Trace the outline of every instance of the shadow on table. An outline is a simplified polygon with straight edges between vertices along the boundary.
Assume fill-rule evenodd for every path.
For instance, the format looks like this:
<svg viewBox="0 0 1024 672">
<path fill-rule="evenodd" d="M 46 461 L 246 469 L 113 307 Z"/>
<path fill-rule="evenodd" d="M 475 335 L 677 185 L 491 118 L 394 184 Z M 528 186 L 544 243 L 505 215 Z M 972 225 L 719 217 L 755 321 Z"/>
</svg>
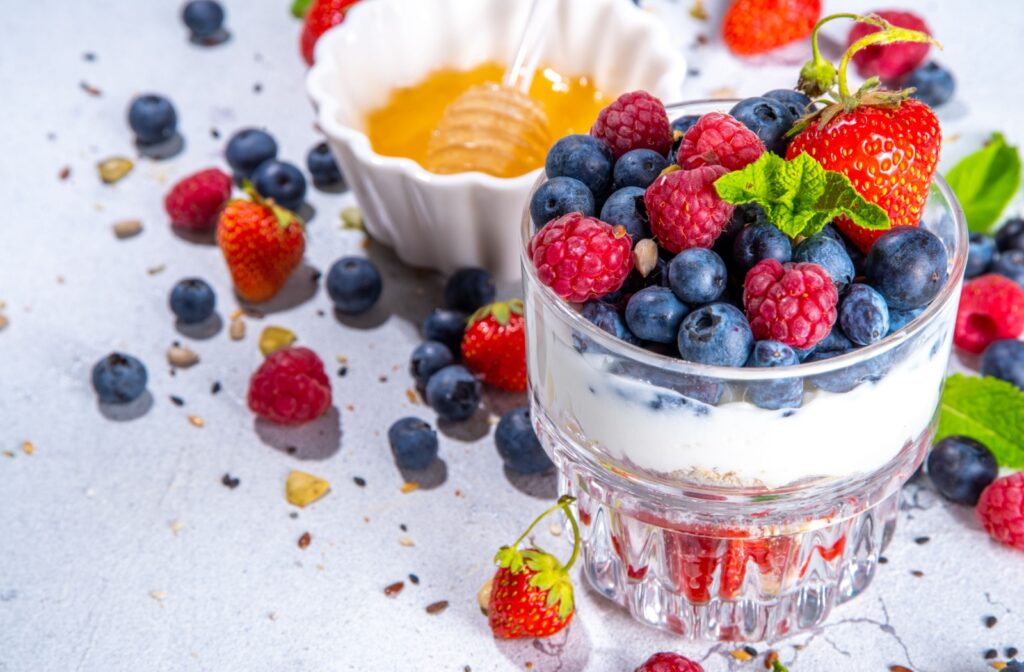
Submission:
<svg viewBox="0 0 1024 672">
<path fill-rule="evenodd" d="M 150 391 L 146 390 L 138 399 L 126 404 L 114 404 L 97 402 L 97 406 L 100 412 L 106 419 L 117 422 L 125 422 L 134 420 L 143 416 L 154 406 L 154 399 Z"/>
<path fill-rule="evenodd" d="M 185 146 L 184 138 L 176 131 L 173 136 L 161 142 L 153 144 L 142 144 L 136 143 L 136 149 L 140 155 L 155 160 L 164 160 L 169 159 L 181 153 Z"/>
<path fill-rule="evenodd" d="M 178 318 L 175 322 L 175 329 L 182 335 L 189 338 L 197 340 L 207 340 L 217 335 L 223 327 L 223 320 L 218 312 L 215 312 L 202 322 L 192 324 L 184 323 Z"/>
<path fill-rule="evenodd" d="M 580 672 L 586 669 L 591 649 L 591 643 L 584 622 L 576 617 L 564 630 L 544 639 L 494 640 L 498 651 L 520 669 L 531 669 L 537 672 Z"/>
<path fill-rule="evenodd" d="M 432 490 L 437 488 L 443 484 L 447 479 L 447 466 L 445 461 L 440 458 L 436 458 L 427 468 L 417 470 L 398 468 L 405 482 L 415 482 L 420 490 Z"/>
<path fill-rule="evenodd" d="M 239 302 L 245 307 L 247 311 L 267 315 L 292 309 L 312 299 L 318 290 L 321 272 L 304 260 L 293 272 L 280 292 L 269 301 L 254 304 L 238 297 Z"/>
<path fill-rule="evenodd" d="M 340 450 L 342 435 L 340 414 L 336 407 L 331 407 L 325 414 L 316 420 L 299 426 L 280 426 L 261 418 L 255 418 L 254 428 L 257 435 L 264 444 L 301 460 L 322 460 L 330 458 Z"/>
<path fill-rule="evenodd" d="M 540 474 L 521 474 L 504 467 L 503 471 L 510 484 L 522 493 L 535 498 L 548 500 L 555 499 L 558 494 L 557 472 L 553 470 Z"/>
</svg>

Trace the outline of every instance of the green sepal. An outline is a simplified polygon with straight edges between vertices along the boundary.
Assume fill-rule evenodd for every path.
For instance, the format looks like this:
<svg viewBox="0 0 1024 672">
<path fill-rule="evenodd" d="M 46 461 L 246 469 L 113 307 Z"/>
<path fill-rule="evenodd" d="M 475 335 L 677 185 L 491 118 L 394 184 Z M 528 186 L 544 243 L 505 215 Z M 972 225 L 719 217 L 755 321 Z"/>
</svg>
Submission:
<svg viewBox="0 0 1024 672">
<path fill-rule="evenodd" d="M 494 561 L 499 567 L 507 568 L 513 573 L 517 573 L 521 571 L 525 565 L 523 554 L 516 547 L 504 546 L 499 549 L 495 556 Z"/>
<path fill-rule="evenodd" d="M 779 661 L 775 660 L 772 665 L 772 672 L 789 672 L 787 668 Z"/>
<path fill-rule="evenodd" d="M 243 190 L 253 202 L 264 206 L 270 209 L 278 223 L 283 229 L 287 228 L 294 223 L 301 227 L 304 226 L 304 221 L 296 213 L 285 208 L 276 203 L 274 199 L 263 197 L 256 189 L 249 179 L 244 179 L 242 185 Z"/>
<path fill-rule="evenodd" d="M 574 597 L 572 584 L 567 572 L 559 562 L 551 555 L 535 549 L 530 549 L 522 552 L 526 562 L 526 566 L 535 573 L 528 584 L 547 592 L 547 599 L 546 603 L 548 607 L 558 606 L 558 614 L 560 619 L 565 619 L 574 609 Z"/>
<path fill-rule="evenodd" d="M 482 307 L 476 311 L 468 318 L 467 322 L 471 325 L 492 315 L 501 327 L 507 325 L 513 315 L 523 315 L 524 311 L 523 301 L 520 299 L 515 299 L 505 302 L 495 302 Z"/>
<path fill-rule="evenodd" d="M 293 0 L 290 11 L 294 17 L 300 19 L 304 18 L 313 0 Z"/>
</svg>

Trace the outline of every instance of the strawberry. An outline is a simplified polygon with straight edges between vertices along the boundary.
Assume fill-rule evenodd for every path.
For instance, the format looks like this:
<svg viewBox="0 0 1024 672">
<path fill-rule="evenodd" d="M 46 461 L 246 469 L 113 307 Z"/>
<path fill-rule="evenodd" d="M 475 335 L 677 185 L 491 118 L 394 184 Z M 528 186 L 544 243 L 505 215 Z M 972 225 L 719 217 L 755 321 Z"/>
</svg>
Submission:
<svg viewBox="0 0 1024 672">
<path fill-rule="evenodd" d="M 725 44 L 735 55 L 748 56 L 765 53 L 810 35 L 821 12 L 821 0 L 735 0 L 726 12 L 723 22 L 722 34 Z"/>
<path fill-rule="evenodd" d="M 300 39 L 300 51 L 307 64 L 312 65 L 314 61 L 314 47 L 321 35 L 329 29 L 343 22 L 348 8 L 359 0 L 314 0 L 306 13 L 303 28 Z"/>
<path fill-rule="evenodd" d="M 526 389 L 526 366 L 524 321 L 522 300 L 492 303 L 477 310 L 470 318 L 462 339 L 461 350 L 465 365 L 485 383 L 506 391 L 522 391 Z"/>
<path fill-rule="evenodd" d="M 295 214 L 258 195 L 248 182 L 244 187 L 251 200 L 237 199 L 230 201 L 220 216 L 217 231 L 217 240 L 227 263 L 237 292 L 244 299 L 251 302 L 261 302 L 269 300 L 282 288 L 290 274 L 300 262 L 304 254 L 305 244 L 302 220 Z"/>
<path fill-rule="evenodd" d="M 490 626 L 494 635 L 501 639 L 538 638 L 551 636 L 567 626 L 574 615 L 573 587 L 568 572 L 579 553 L 579 533 L 578 526 L 569 508 L 574 498 L 564 495 L 555 506 L 542 513 L 511 546 L 503 546 L 494 557 L 499 567 L 493 578 L 487 613 Z M 573 553 L 564 567 L 554 556 L 532 547 L 522 551 L 517 548 L 537 523 L 549 514 L 560 509 L 564 511 L 574 531 Z"/>
</svg>

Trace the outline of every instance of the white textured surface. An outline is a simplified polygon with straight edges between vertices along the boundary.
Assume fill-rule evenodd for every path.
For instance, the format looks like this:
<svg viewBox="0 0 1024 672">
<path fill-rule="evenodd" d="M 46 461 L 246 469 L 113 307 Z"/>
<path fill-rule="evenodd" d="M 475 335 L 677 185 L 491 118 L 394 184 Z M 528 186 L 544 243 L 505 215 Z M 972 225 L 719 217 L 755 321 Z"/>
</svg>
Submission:
<svg viewBox="0 0 1024 672">
<path fill-rule="evenodd" d="M 226 134 L 245 124 L 267 125 L 281 142 L 283 156 L 298 162 L 315 139 L 296 46 L 298 29 L 282 0 L 226 3 L 233 41 L 210 51 L 187 44 L 174 2 L 40 0 L 0 13 L 0 73 L 5 131 L 0 183 L 5 202 L 0 249 L 0 293 L 10 325 L 0 333 L 0 449 L 16 453 L 0 459 L 0 669 L 4 672 L 146 670 L 453 670 L 552 670 L 630 671 L 653 651 L 673 647 L 673 638 L 645 629 L 580 586 L 580 616 L 565 636 L 546 642 L 495 642 L 478 612 L 474 599 L 496 545 L 509 542 L 542 502 L 518 491 L 503 475 L 484 422 L 450 429 L 441 447 L 448 479 L 436 489 L 404 495 L 383 437 L 387 424 L 404 413 L 431 413 L 406 403 L 406 363 L 421 318 L 437 298 L 435 280 L 403 270 L 375 247 L 389 287 L 378 311 L 348 325 L 315 313 L 329 306 L 323 294 L 250 324 L 246 341 L 186 339 L 175 332 L 165 301 L 168 288 L 184 274 L 200 274 L 216 286 L 221 316 L 235 309 L 218 250 L 174 238 L 165 225 L 159 202 L 170 181 L 196 168 L 216 163 Z M 923 672 L 986 669 L 982 650 L 1024 644 L 1024 556 L 990 544 L 967 510 L 938 503 L 931 492 L 912 486 L 887 563 L 867 595 L 840 609 L 822 630 L 776 646 L 794 672 L 885 670 L 897 662 Z M 948 48 L 941 58 L 960 75 L 960 94 L 943 117 L 948 135 L 962 133 L 949 155 L 967 152 L 984 132 L 1001 127 L 1017 144 L 1024 140 L 1024 91 L 1009 64 L 1024 62 L 1023 11 L 998 0 L 917 3 Z M 318 425 L 328 438 L 258 432 L 242 402 L 247 375 L 260 359 L 254 340 L 262 324 L 286 325 L 329 360 L 338 352 L 350 356 L 348 377 L 332 379 L 341 420 Z M 168 93 L 178 106 L 187 149 L 170 162 L 143 161 L 127 179 L 112 188 L 98 183 L 93 166 L 100 157 L 133 151 L 123 119 L 131 94 L 152 89 Z M 91 363 L 114 347 L 133 352 L 149 365 L 154 407 L 137 421 L 115 423 L 99 415 L 87 378 Z M 688 81 L 687 97 L 703 97 L 724 83 L 747 95 L 789 82 L 793 71 L 778 66 L 754 71 L 710 46 L 687 54 L 702 74 Z M 308 262 L 322 271 L 339 254 L 361 251 L 359 234 L 339 232 L 336 212 L 351 199 L 314 192 Z M 291 520 L 282 484 L 291 467 L 329 477 L 335 489 Z M 709 672 L 760 668 L 731 659 L 727 646 L 687 645 Z M 162 357 L 174 338 L 186 340 L 204 360 L 171 378 Z M 135 240 L 116 241 L 108 226 L 125 217 L 141 217 L 147 230 Z M 301 460 L 267 444 L 315 447 L 341 446 L 324 459 Z M 381 589 L 411 572 L 422 580 L 389 600 Z M 452 602 L 447 612 L 429 617 L 422 607 L 441 598 Z M 225 471 L 242 479 L 235 491 L 219 484 Z M 78 89 L 83 80 L 104 90 L 96 99 Z M 304 552 L 295 543 L 305 530 L 314 538 Z M 187 424 L 189 412 L 205 418 L 203 430 Z M 831 11 L 867 4 L 826 2 Z M 34 456 L 19 451 L 23 440 L 35 442 Z M 981 623 L 988 613 L 1000 618 L 992 630 Z M 168 403 L 170 393 L 185 398 L 184 409 Z M 56 177 L 65 164 L 73 169 L 66 183 Z M 216 379 L 225 389 L 215 398 L 208 391 Z M 352 484 L 354 474 L 368 479 L 364 490 Z M 95 64 L 81 60 L 87 50 L 98 54 Z M 151 277 L 145 269 L 161 264 L 167 269 Z"/>
</svg>

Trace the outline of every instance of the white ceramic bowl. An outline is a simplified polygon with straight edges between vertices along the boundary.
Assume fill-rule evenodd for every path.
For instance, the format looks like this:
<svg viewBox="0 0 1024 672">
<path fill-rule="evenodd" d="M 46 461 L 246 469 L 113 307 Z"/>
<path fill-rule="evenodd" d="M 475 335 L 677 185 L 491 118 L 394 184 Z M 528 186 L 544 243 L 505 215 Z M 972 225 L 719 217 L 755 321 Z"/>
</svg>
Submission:
<svg viewBox="0 0 1024 672">
<path fill-rule="evenodd" d="M 371 236 L 392 247 L 407 264 L 449 272 L 464 266 L 484 266 L 506 281 L 519 279 L 518 226 L 522 209 L 540 169 L 516 178 L 498 178 L 477 172 L 452 175 L 433 175 L 411 159 L 381 156 L 373 150 L 363 128 L 366 114 L 384 104 L 394 88 L 422 81 L 430 72 L 443 67 L 467 69 L 487 61 L 509 63 L 529 11 L 529 0 L 366 0 L 354 6 L 343 23 L 324 34 L 316 46 L 316 61 L 307 78 L 307 90 L 318 112 L 318 121 L 360 205 Z M 625 0 L 556 0 L 558 5 L 540 63 L 568 75 L 589 74 L 599 89 L 611 95 L 642 88 L 667 101 L 678 99 L 687 68 L 661 21 Z"/>
</svg>

